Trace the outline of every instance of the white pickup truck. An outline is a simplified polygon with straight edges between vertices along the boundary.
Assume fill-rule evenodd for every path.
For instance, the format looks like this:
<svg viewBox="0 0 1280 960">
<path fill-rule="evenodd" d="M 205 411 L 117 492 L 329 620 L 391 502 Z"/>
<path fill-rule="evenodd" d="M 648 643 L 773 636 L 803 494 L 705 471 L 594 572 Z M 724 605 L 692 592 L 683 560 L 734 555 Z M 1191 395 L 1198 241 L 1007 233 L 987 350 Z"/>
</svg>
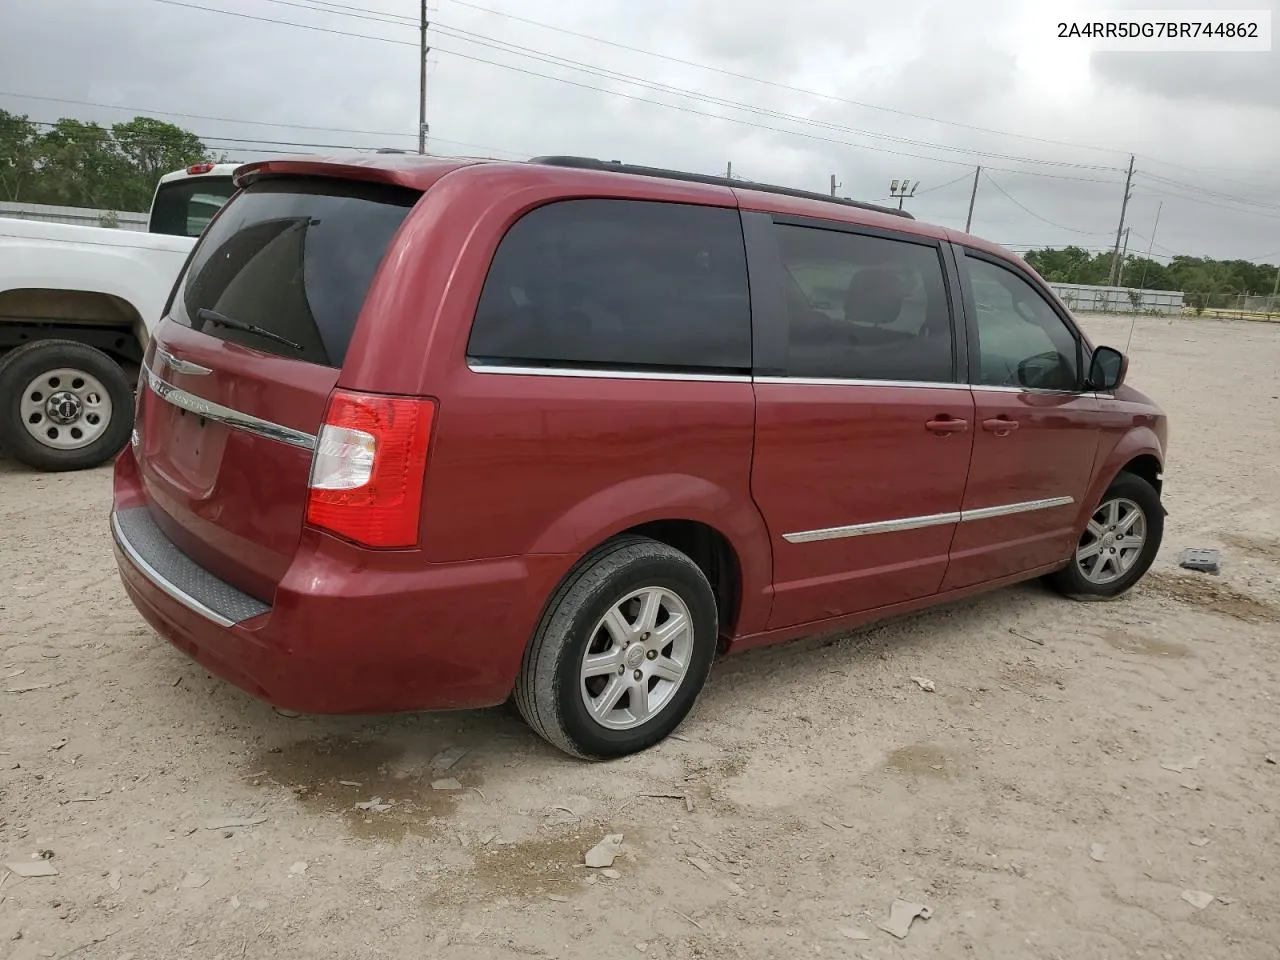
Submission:
<svg viewBox="0 0 1280 960">
<path fill-rule="evenodd" d="M 232 173 L 240 165 L 203 163 L 164 176 L 155 190 L 146 232 L 0 218 L 0 448 L 25 465 L 42 470 L 73 470 L 96 466 L 113 457 L 130 438 L 133 416 L 133 389 L 149 333 L 158 322 L 178 274 L 206 223 L 234 192 Z"/>
</svg>

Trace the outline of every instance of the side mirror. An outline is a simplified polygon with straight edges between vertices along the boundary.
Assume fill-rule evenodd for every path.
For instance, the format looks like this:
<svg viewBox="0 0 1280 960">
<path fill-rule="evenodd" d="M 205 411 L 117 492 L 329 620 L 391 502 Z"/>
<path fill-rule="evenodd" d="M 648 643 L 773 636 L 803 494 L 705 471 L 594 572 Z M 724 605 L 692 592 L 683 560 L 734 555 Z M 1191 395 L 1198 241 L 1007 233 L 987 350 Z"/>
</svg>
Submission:
<svg viewBox="0 0 1280 960">
<path fill-rule="evenodd" d="M 1094 350 L 1089 368 L 1088 381 L 1089 387 L 1095 391 L 1112 392 L 1122 385 L 1127 374 L 1128 360 L 1124 354 L 1114 348 L 1100 345 Z"/>
</svg>

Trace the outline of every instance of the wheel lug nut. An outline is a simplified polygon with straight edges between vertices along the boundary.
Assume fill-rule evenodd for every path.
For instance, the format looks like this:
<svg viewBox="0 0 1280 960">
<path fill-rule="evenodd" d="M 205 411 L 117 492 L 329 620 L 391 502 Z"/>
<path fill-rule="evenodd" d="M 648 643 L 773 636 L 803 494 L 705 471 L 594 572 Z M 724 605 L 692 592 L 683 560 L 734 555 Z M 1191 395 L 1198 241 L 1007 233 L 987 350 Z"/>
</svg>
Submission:
<svg viewBox="0 0 1280 960">
<path fill-rule="evenodd" d="M 657 656 L 657 650 L 649 650 L 646 655 L 649 660 L 654 660 Z"/>
<path fill-rule="evenodd" d="M 635 680 L 638 681 L 642 680 L 643 676 L 642 672 L 639 669 L 635 670 L 633 675 Z"/>
<path fill-rule="evenodd" d="M 621 675 L 625 674 L 625 666 L 620 666 L 618 669 L 618 674 Z"/>
<path fill-rule="evenodd" d="M 646 641 L 650 639 L 651 635 L 649 632 L 644 632 L 641 637 L 641 640 Z"/>
</svg>

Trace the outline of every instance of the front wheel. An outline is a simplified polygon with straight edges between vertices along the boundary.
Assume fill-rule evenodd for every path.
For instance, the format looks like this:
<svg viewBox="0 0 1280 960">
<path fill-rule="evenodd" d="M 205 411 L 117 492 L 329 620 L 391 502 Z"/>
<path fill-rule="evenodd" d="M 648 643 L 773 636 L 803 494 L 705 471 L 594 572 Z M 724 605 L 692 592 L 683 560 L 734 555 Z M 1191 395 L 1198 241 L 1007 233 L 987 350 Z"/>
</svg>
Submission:
<svg viewBox="0 0 1280 960">
<path fill-rule="evenodd" d="M 133 422 L 133 390 L 125 373 L 109 356 L 87 345 L 67 340 L 46 340 L 28 344 L 9 352 L 0 363 L 0 445 L 21 463 L 38 470 L 57 471 L 86 469 L 102 464 L 119 452 L 128 440 Z"/>
<path fill-rule="evenodd" d="M 630 535 L 609 542 L 579 562 L 554 595 L 525 654 L 515 691 L 517 705 L 526 722 L 542 737 L 568 754 L 589 759 L 609 759 L 649 748 L 674 730 L 689 712 L 708 675 L 717 644 L 717 610 L 713 592 L 702 570 L 686 555 L 662 543 Z"/>
<path fill-rule="evenodd" d="M 1134 474 L 1122 472 L 1108 489 L 1089 520 L 1068 566 L 1048 578 L 1052 585 L 1067 596 L 1080 600 L 1112 599 L 1128 591 L 1149 569 L 1160 547 L 1163 533 L 1164 511 L 1157 492 L 1149 482 Z"/>
</svg>

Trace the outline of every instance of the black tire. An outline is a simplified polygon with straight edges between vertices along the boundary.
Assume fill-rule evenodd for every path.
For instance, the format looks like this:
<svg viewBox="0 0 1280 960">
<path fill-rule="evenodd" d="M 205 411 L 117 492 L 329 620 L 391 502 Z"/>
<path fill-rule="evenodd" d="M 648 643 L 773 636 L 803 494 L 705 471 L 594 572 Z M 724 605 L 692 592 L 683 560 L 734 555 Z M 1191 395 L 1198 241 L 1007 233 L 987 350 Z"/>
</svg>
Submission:
<svg viewBox="0 0 1280 960">
<path fill-rule="evenodd" d="M 1136 504 L 1143 514 L 1146 530 L 1143 545 L 1132 565 L 1122 575 L 1106 583 L 1098 583 L 1086 577 L 1075 554 L 1065 568 L 1046 578 L 1050 585 L 1068 597 L 1079 600 L 1108 600 L 1121 596 L 1135 585 L 1149 569 L 1161 545 L 1165 512 L 1157 492 L 1148 481 L 1132 473 L 1121 472 L 1104 494 L 1091 517 L 1095 517 L 1108 503 L 1120 499 Z M 1086 532 L 1081 539 L 1081 545 L 1087 540 L 1092 541 L 1092 535 Z"/>
<path fill-rule="evenodd" d="M 134 417 L 134 392 L 123 369 L 103 352 L 78 342 L 66 340 L 45 340 L 25 345 L 10 352 L 0 362 L 0 446 L 21 463 L 41 471 L 69 471 L 95 467 L 113 458 L 129 440 Z M 44 373 L 67 367 L 86 373 L 100 382 L 110 401 L 110 412 L 105 427 L 97 437 L 82 447 L 64 450 L 41 442 L 28 431 L 21 410 L 23 394 L 30 383 Z"/>
<path fill-rule="evenodd" d="M 562 582 L 550 600 L 525 653 L 514 691 L 518 710 L 533 730 L 554 746 L 575 757 L 597 760 L 614 758 L 643 750 L 662 740 L 684 720 L 705 683 L 716 652 L 718 625 L 715 597 L 706 576 L 688 556 L 660 542 L 637 536 L 624 536 L 610 541 L 583 558 Z M 633 592 L 653 587 L 674 593 L 687 609 L 692 626 L 692 645 L 684 677 L 650 718 L 627 730 L 611 729 L 594 718 L 583 699 L 582 662 L 593 642 L 598 643 L 595 628 L 610 609 Z"/>
</svg>

